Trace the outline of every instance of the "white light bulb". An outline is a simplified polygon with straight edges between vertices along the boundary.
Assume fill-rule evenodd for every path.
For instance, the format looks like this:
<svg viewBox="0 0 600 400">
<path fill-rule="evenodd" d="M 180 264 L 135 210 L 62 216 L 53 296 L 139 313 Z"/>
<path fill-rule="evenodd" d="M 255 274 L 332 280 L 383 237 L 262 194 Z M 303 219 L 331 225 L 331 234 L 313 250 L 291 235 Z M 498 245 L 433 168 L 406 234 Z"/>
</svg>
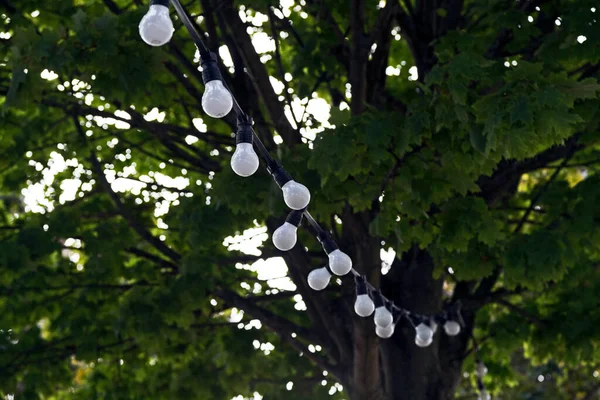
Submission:
<svg viewBox="0 0 600 400">
<path fill-rule="evenodd" d="M 375 313 L 374 320 L 376 325 L 380 327 L 388 327 L 392 324 L 393 320 L 393 316 L 392 315 L 387 309 L 385 306 L 380 306 L 375 309 Z"/>
<path fill-rule="evenodd" d="M 478 362 L 480 363 L 477 363 L 475 373 L 478 377 L 482 378 L 487 374 L 488 370 L 486 366 L 482 362 Z"/>
<path fill-rule="evenodd" d="M 214 118 L 221 118 L 227 115 L 231 110 L 233 106 L 233 100 L 231 94 L 223 84 L 221 80 L 213 80 L 205 83 L 205 90 L 202 99 L 202 108 L 208 115 Z"/>
<path fill-rule="evenodd" d="M 428 341 L 432 338 L 434 333 L 432 329 L 427 325 L 423 323 L 420 323 L 416 328 L 416 335 L 418 339 L 422 342 L 424 342 Z"/>
<path fill-rule="evenodd" d="M 478 394 L 478 400 L 491 400 L 491 395 L 485 390 L 484 390 Z"/>
<path fill-rule="evenodd" d="M 433 332 L 434 335 L 437 332 L 438 326 L 436 322 L 435 321 L 431 321 L 430 326 Z"/>
<path fill-rule="evenodd" d="M 139 33 L 144 42 L 152 46 L 161 46 L 169 42 L 172 37 L 174 30 L 173 24 L 169 15 L 169 8 L 163 5 L 155 4 L 150 6 L 149 10 L 142 19 L 139 25 Z"/>
<path fill-rule="evenodd" d="M 310 201 L 310 193 L 308 189 L 303 185 L 293 180 L 290 180 L 282 186 L 282 188 L 285 204 L 290 208 L 294 210 L 300 210 L 306 208 Z"/>
<path fill-rule="evenodd" d="M 389 326 L 385 327 L 376 326 L 376 334 L 381 338 L 385 339 L 389 338 L 394 334 L 395 326 L 394 324 L 390 324 Z"/>
<path fill-rule="evenodd" d="M 291 249 L 295 246 L 297 239 L 296 233 L 298 228 L 292 224 L 288 222 L 286 222 L 281 226 L 274 232 L 272 237 L 273 243 L 277 249 L 283 251 L 287 251 Z"/>
<path fill-rule="evenodd" d="M 308 283 L 310 287 L 314 290 L 318 291 L 322 290 L 328 286 L 331 276 L 331 275 L 324 266 L 323 268 L 319 268 L 314 270 L 309 273 L 308 278 Z"/>
<path fill-rule="evenodd" d="M 444 329 L 447 335 L 450 336 L 455 336 L 459 334 L 461 330 L 460 324 L 454 321 L 447 321 L 444 325 Z"/>
<path fill-rule="evenodd" d="M 234 172 L 238 175 L 244 177 L 250 176 L 256 172 L 259 166 L 259 159 L 253 148 L 252 143 L 238 143 L 236 149 L 231 160 L 231 166 Z"/>
<path fill-rule="evenodd" d="M 337 249 L 328 254 L 329 262 L 329 266 L 332 272 L 337 275 L 340 276 L 346 275 L 352 268 L 352 261 L 349 256 L 338 249 Z"/>
<path fill-rule="evenodd" d="M 368 294 L 361 294 L 363 295 L 358 295 L 355 302 L 354 309 L 357 315 L 361 317 L 367 317 L 371 315 L 374 311 L 375 307 L 373 302 Z"/>
<path fill-rule="evenodd" d="M 420 347 L 427 347 L 432 344 L 433 338 L 431 337 L 428 339 L 424 340 L 422 339 L 418 336 L 416 336 L 415 340 L 415 344 Z"/>
</svg>

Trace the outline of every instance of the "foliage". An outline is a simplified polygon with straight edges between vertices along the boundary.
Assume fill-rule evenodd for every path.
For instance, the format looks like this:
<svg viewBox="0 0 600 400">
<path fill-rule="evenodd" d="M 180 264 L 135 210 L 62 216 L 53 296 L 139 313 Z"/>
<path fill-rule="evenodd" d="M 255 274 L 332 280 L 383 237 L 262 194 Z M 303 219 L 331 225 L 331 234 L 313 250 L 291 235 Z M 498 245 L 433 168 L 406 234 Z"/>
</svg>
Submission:
<svg viewBox="0 0 600 400">
<path fill-rule="evenodd" d="M 242 180 L 227 166 L 234 147 L 235 119 L 210 120 L 201 113 L 202 82 L 192 41 L 177 20 L 173 42 L 162 48 L 149 48 L 138 38 L 137 25 L 147 8 L 140 2 L 87 0 L 48 2 L 1 0 L 0 151 L 0 394 L 27 399 L 229 399 L 259 392 L 269 399 L 357 398 L 351 362 L 358 352 L 353 334 L 373 331 L 351 318 L 351 281 L 345 279 L 321 295 L 306 289 L 305 274 L 326 261 L 310 232 L 299 232 L 301 245 L 283 259 L 266 238 L 282 221 L 286 212 L 279 190 L 264 172 Z M 416 251 L 425 252 L 435 263 L 427 282 L 443 279 L 437 305 L 464 303 L 467 326 L 453 350 L 471 347 L 470 334 L 483 339 L 480 354 L 490 369 L 485 385 L 503 398 L 581 399 L 597 387 L 599 344 L 600 247 L 599 100 L 600 32 L 595 1 L 466 1 L 458 16 L 446 0 L 431 14 L 425 1 L 367 3 L 362 16 L 367 37 L 364 112 L 354 112 L 357 94 L 351 94 L 352 32 L 344 32 L 354 11 L 343 1 L 219 3 L 204 0 L 188 5 L 209 45 L 221 55 L 226 82 L 256 123 L 256 132 L 296 179 L 312 189 L 311 213 L 325 224 L 363 272 L 389 288 L 404 287 L 399 274 Z M 284 289 L 261 277 L 264 271 L 284 265 L 291 280 Z M 396 255 L 387 276 L 380 273 L 379 252 L 391 248 Z M 468 396 L 474 392 L 474 376 L 462 379 L 456 396 Z M 257 234 L 258 250 L 235 240 Z M 401 302 L 418 294 L 412 293 L 389 292 Z M 350 352 L 341 351 L 344 340 L 353 340 Z M 474 367 L 471 356 L 464 359 L 465 372 Z"/>
</svg>

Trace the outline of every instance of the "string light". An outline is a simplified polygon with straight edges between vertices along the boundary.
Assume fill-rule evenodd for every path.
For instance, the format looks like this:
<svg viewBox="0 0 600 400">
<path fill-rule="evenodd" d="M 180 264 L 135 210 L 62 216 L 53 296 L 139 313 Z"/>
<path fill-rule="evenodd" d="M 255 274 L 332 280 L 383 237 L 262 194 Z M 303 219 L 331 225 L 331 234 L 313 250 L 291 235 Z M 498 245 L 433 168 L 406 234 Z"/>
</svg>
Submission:
<svg viewBox="0 0 600 400">
<path fill-rule="evenodd" d="M 432 328 L 428 325 L 422 322 L 415 328 L 416 333 L 415 340 L 415 344 L 420 347 L 427 347 L 432 343 L 433 339 L 434 332 Z"/>
<path fill-rule="evenodd" d="M 333 274 L 343 276 L 351 273 L 355 278 L 357 293 L 355 312 L 363 318 L 374 314 L 375 330 L 377 335 L 382 338 L 392 337 L 396 326 L 403 315 L 414 327 L 417 320 L 415 340 L 416 346 L 427 347 L 432 343 L 438 322 L 443 325 L 445 333 L 449 336 L 455 336 L 461 333 L 460 323 L 448 317 L 446 310 L 435 316 L 421 316 L 399 307 L 385 297 L 354 269 L 351 258 L 339 249 L 328 233 L 318 224 L 306 209 L 311 199 L 310 191 L 303 185 L 295 181 L 279 162 L 273 158 L 252 129 L 252 121 L 243 111 L 223 81 L 217 62 L 217 56 L 209 51 L 184 9 L 179 0 L 151 0 L 149 12 L 143 17 L 139 27 L 142 38 L 145 42 L 153 46 L 165 45 L 171 38 L 174 30 L 168 7 L 172 3 L 181 20 L 188 30 L 199 50 L 205 91 L 202 98 L 202 107 L 209 116 L 221 119 L 233 109 L 238 116 L 238 128 L 236 136 L 236 150 L 231 160 L 231 166 L 235 173 L 243 177 L 253 175 L 259 166 L 259 158 L 254 150 L 255 146 L 262 159 L 266 162 L 267 170 L 283 193 L 284 203 L 293 210 L 288 216 L 285 223 L 274 232 L 272 240 L 276 248 L 286 252 L 295 246 L 297 239 L 297 229 L 304 216 L 315 231 L 329 259 L 329 265 L 310 272 L 307 278 L 308 284 L 313 290 L 321 291 L 327 287 Z"/>
<path fill-rule="evenodd" d="M 364 277 L 359 277 L 355 277 L 356 291 L 357 297 L 354 305 L 354 309 L 357 315 L 361 317 L 367 317 L 371 315 L 375 311 L 375 306 L 371 298 L 370 298 Z"/>
<path fill-rule="evenodd" d="M 139 25 L 139 33 L 144 42 L 152 46 L 161 46 L 169 42 L 173 35 L 174 29 L 169 13 L 169 0 L 152 0 L 148 12 L 142 19 Z"/>
<path fill-rule="evenodd" d="M 231 159 L 231 166 L 233 171 L 239 176 L 246 177 L 253 175 L 257 170 L 259 166 L 259 159 L 253 148 L 253 144 L 252 121 L 247 116 L 238 116 L 237 124 L 238 128 L 236 135 L 236 149 Z"/>
<path fill-rule="evenodd" d="M 445 333 L 449 336 L 455 336 L 459 334 L 461 330 L 460 324 L 458 322 L 451 320 L 447 320 L 444 325 L 444 329 Z"/>
<path fill-rule="evenodd" d="M 491 395 L 487 391 L 483 383 L 483 377 L 487 374 L 488 370 L 484 363 L 478 359 L 476 361 L 476 366 L 475 373 L 477 381 L 477 388 L 479 392 L 477 399 L 480 400 L 491 400 Z"/>
<path fill-rule="evenodd" d="M 327 253 L 329 261 L 329 267 L 333 273 L 339 276 L 343 276 L 349 273 L 352 269 L 352 261 L 350 257 L 339 249 L 337 245 L 326 232 L 320 232 L 317 236 L 318 240 L 320 241 L 325 252 Z"/>
<path fill-rule="evenodd" d="M 488 370 L 484 363 L 480 361 L 477 361 L 475 373 L 477 377 L 482 378 L 486 375 L 487 375 Z"/>
<path fill-rule="evenodd" d="M 309 285 L 313 290 L 320 291 L 326 288 L 330 281 L 332 275 L 329 271 L 327 267 L 323 267 L 314 270 L 309 273 L 307 280 Z"/>
<path fill-rule="evenodd" d="M 387 339 L 393 336 L 395 329 L 396 325 L 397 325 L 401 318 L 406 313 L 399 311 L 395 310 L 393 313 L 393 323 L 386 327 L 381 327 L 377 325 L 375 331 L 380 338 Z"/>
<path fill-rule="evenodd" d="M 395 329 L 395 323 L 394 325 L 393 323 L 386 327 L 383 327 L 376 325 L 375 331 L 377 335 L 378 336 L 383 339 L 387 339 L 391 337 L 394 333 Z"/>
<path fill-rule="evenodd" d="M 288 207 L 294 210 L 301 210 L 306 208 L 311 200 L 310 191 L 303 185 L 293 180 L 291 176 L 276 160 L 266 167 L 268 171 L 272 176 L 275 181 L 282 190 L 283 193 L 284 201 Z"/>
<path fill-rule="evenodd" d="M 205 84 L 205 90 L 201 100 L 203 110 L 210 116 L 214 118 L 221 118 L 229 114 L 233 107 L 233 99 L 231 93 L 224 85 L 222 81 L 222 77 L 218 68 L 217 61 L 217 57 L 215 53 L 201 54 L 201 63 L 203 76 L 203 80 Z"/>
<path fill-rule="evenodd" d="M 273 243 L 277 249 L 284 251 L 288 251 L 295 246 L 297 239 L 297 229 L 302 220 L 303 210 L 295 210 L 289 213 L 284 224 L 274 231 L 272 238 Z"/>
<path fill-rule="evenodd" d="M 374 294 L 375 307 L 374 323 L 375 321 L 376 326 L 383 328 L 389 327 L 393 322 L 393 318 L 392 313 L 388 310 L 387 306 L 387 302 L 381 294 L 382 293 L 376 292 L 378 293 Z"/>
</svg>

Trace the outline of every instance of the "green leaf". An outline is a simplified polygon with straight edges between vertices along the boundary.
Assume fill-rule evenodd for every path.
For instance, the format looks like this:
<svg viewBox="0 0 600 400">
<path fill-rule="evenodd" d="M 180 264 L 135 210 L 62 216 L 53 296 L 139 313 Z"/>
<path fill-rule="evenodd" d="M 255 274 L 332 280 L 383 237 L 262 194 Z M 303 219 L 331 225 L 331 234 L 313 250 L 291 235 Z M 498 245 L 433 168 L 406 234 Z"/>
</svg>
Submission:
<svg viewBox="0 0 600 400">
<path fill-rule="evenodd" d="M 482 130 L 472 125 L 469 129 L 469 136 L 471 144 L 476 150 L 483 154 L 487 154 L 489 150 L 487 146 L 487 137 L 484 135 Z"/>
</svg>

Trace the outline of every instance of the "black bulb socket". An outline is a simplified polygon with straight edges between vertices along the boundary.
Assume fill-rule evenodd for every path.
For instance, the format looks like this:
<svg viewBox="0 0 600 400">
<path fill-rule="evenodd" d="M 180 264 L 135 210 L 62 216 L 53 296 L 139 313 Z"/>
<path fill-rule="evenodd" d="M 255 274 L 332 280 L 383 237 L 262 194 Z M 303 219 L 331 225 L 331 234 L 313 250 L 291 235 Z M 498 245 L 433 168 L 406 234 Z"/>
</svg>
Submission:
<svg viewBox="0 0 600 400">
<path fill-rule="evenodd" d="M 200 63 L 202 67 L 202 72 L 203 80 L 204 84 L 216 80 L 222 81 L 222 76 L 219 70 L 217 61 L 218 61 L 217 55 L 212 52 L 207 54 L 201 55 L 201 59 Z"/>
<path fill-rule="evenodd" d="M 368 289 L 366 284 L 366 280 L 364 276 L 355 276 L 355 278 L 356 292 L 357 296 L 368 294 Z"/>
<path fill-rule="evenodd" d="M 151 0 L 150 3 L 150 5 L 160 5 L 168 7 L 170 6 L 170 0 Z"/>
<path fill-rule="evenodd" d="M 377 291 L 378 292 L 372 293 L 373 300 L 376 308 L 386 306 L 385 301 L 381 293 Z"/>
<path fill-rule="evenodd" d="M 304 210 L 292 210 L 288 215 L 285 221 L 297 227 L 299 226 L 302 221 Z"/>
<path fill-rule="evenodd" d="M 328 233 L 323 231 L 318 234 L 317 237 L 327 255 L 339 248 L 335 242 L 333 241 Z"/>
<path fill-rule="evenodd" d="M 239 116 L 237 121 L 236 144 L 245 143 L 253 143 L 253 139 L 252 120 L 250 117 L 244 116 Z"/>
<path fill-rule="evenodd" d="M 478 376 L 477 381 L 477 386 L 479 391 L 481 392 L 485 390 L 485 389 L 484 385 L 482 381 Z"/>
<path fill-rule="evenodd" d="M 273 161 L 267 166 L 267 170 L 272 176 L 275 181 L 280 188 L 284 186 L 284 185 L 292 180 L 291 176 L 277 161 Z"/>
</svg>

